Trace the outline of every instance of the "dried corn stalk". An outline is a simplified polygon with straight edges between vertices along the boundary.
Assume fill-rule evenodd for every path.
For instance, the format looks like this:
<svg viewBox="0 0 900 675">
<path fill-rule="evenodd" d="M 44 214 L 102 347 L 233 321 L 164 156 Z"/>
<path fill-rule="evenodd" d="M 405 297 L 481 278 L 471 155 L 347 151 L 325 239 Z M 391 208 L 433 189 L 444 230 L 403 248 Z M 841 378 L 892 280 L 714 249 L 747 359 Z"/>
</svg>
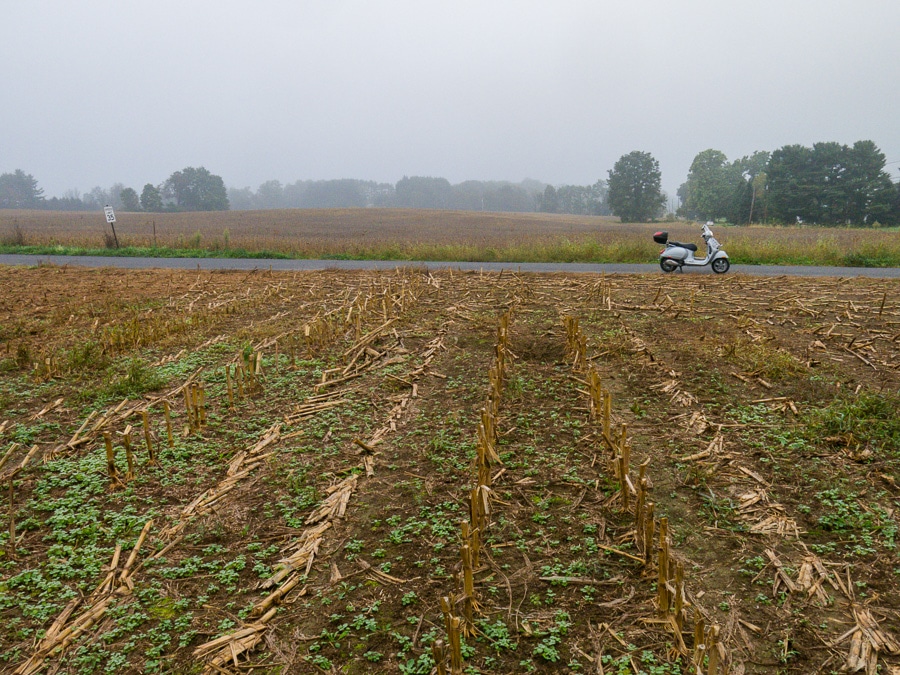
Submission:
<svg viewBox="0 0 900 675">
<path fill-rule="evenodd" d="M 775 534 L 781 536 L 792 536 L 798 539 L 801 533 L 797 525 L 795 520 L 783 515 L 777 514 L 771 515 L 755 524 L 751 527 L 749 531 L 756 534 Z"/>
<path fill-rule="evenodd" d="M 39 412 L 33 415 L 29 419 L 29 421 L 34 421 L 42 417 L 51 411 L 63 405 L 64 399 L 60 398 L 55 401 L 51 403 L 46 406 Z"/>
<path fill-rule="evenodd" d="M 285 424 L 292 425 L 299 421 L 331 408 L 339 406 L 349 402 L 348 399 L 340 399 L 322 402 L 306 402 L 295 407 L 294 413 L 284 416 Z M 331 394 L 343 394 L 344 392 L 338 391 Z"/>
<path fill-rule="evenodd" d="M 699 435 L 703 434 L 710 426 L 708 421 L 703 412 L 698 410 L 699 411 L 694 411 L 685 426 L 688 431 L 692 431 L 694 434 Z"/>
<path fill-rule="evenodd" d="M 712 457 L 715 458 L 716 455 L 720 455 L 723 453 L 724 445 L 724 438 L 721 434 L 717 434 L 708 445 L 706 449 L 700 452 L 681 458 L 681 461 L 695 461 Z"/>
<path fill-rule="evenodd" d="M 274 605 L 284 599 L 300 582 L 300 577 L 295 577 L 267 596 L 251 608 L 250 615 L 260 617 L 256 622 L 243 626 L 235 631 L 201 645 L 194 650 L 194 657 L 205 658 L 214 655 L 203 670 L 204 673 L 219 673 L 230 660 L 237 668 L 239 665 L 237 657 L 244 653 L 252 651 L 264 636 L 268 623 L 279 609 Z M 305 587 L 298 595 L 306 595 Z"/>
<path fill-rule="evenodd" d="M 655 389 L 664 394 L 669 394 L 671 403 L 687 407 L 697 403 L 698 399 L 692 394 L 679 388 L 680 382 L 676 379 L 672 379 L 656 385 L 650 385 L 650 389 Z"/>
<path fill-rule="evenodd" d="M 396 577 L 386 573 L 363 560 L 359 559 L 357 562 L 362 569 L 367 571 L 368 577 L 370 579 L 377 582 L 397 585 L 398 584 L 407 583 L 407 580 Z"/>
<path fill-rule="evenodd" d="M 314 524 L 325 520 L 329 521 L 336 517 L 340 518 L 344 516 L 349 499 L 356 487 L 358 478 L 355 473 L 338 484 L 328 489 L 331 494 L 309 515 L 305 522 L 307 524 Z"/>
<path fill-rule="evenodd" d="M 32 675 L 43 669 L 47 658 L 52 654 L 59 657 L 76 638 L 98 622 L 106 612 L 116 596 L 126 596 L 132 593 L 134 585 L 131 576 L 137 555 L 154 521 L 149 520 L 144 526 L 133 549 L 122 571 L 118 573 L 118 584 L 115 583 L 116 569 L 121 551 L 120 547 L 116 548 L 107 577 L 86 600 L 92 605 L 70 622 L 69 619 L 80 603 L 81 598 L 75 598 L 67 605 L 48 630 L 29 659 L 20 665 L 15 671 L 15 675 Z"/>
<path fill-rule="evenodd" d="M 211 641 L 197 647 L 193 653 L 194 658 L 206 658 L 214 654 L 203 670 L 204 675 L 208 673 L 213 674 L 223 672 L 223 667 L 231 661 L 235 667 L 239 667 L 238 656 L 244 653 L 252 651 L 263 638 L 268 627 L 267 623 L 277 613 L 277 608 L 273 607 L 267 612 L 255 623 L 249 624 L 234 632 Z"/>
<path fill-rule="evenodd" d="M 742 519 L 752 524 L 749 531 L 756 534 L 761 534 L 799 537 L 801 533 L 795 520 L 785 515 L 785 508 L 777 502 L 771 502 L 766 491 L 762 489 L 749 491 L 739 496 L 740 502 L 738 512 Z"/>
<path fill-rule="evenodd" d="M 447 349 L 443 343 L 443 335 L 439 335 L 438 337 L 429 342 L 421 356 L 425 359 L 416 369 L 410 372 L 407 376 L 410 381 L 414 380 L 423 375 L 430 365 L 439 350 Z"/>
<path fill-rule="evenodd" d="M 273 443 L 277 442 L 280 438 L 281 424 L 275 424 L 266 431 L 263 436 L 255 445 L 248 449 L 240 452 L 229 462 L 229 467 L 227 473 L 228 476 L 234 476 L 243 468 L 243 464 L 249 459 L 252 462 L 259 453 Z"/>
<path fill-rule="evenodd" d="M 823 587 L 825 582 L 829 583 L 834 590 L 844 592 L 843 586 L 839 585 L 837 576 L 829 573 L 822 561 L 812 554 L 806 556 L 801 564 L 796 582 L 799 591 L 805 591 L 808 597 L 815 596 L 824 606 L 828 601 L 828 596 Z"/>
<path fill-rule="evenodd" d="M 853 613 L 856 625 L 830 645 L 835 646 L 850 638 L 849 652 L 844 665 L 844 670 L 851 673 L 864 672 L 868 675 L 876 675 L 879 654 L 900 655 L 900 644 L 889 634 L 881 630 L 877 622 L 866 607 L 853 607 Z"/>
<path fill-rule="evenodd" d="M 773 583 L 773 595 L 777 595 L 780 587 L 784 587 L 788 592 L 795 593 L 799 590 L 797 586 L 784 569 L 784 567 L 774 551 L 770 549 L 766 549 L 766 554 L 776 571 Z"/>
<path fill-rule="evenodd" d="M 278 584 L 296 570 L 303 568 L 303 573 L 308 574 L 313 563 L 325 531 L 331 526 L 331 522 L 325 522 L 305 530 L 294 546 L 296 550 L 289 556 L 276 563 L 276 572 L 261 584 L 261 588 L 270 588 Z"/>
<path fill-rule="evenodd" d="M 182 509 L 178 521 L 160 531 L 160 539 L 169 539 L 177 535 L 188 525 L 189 519 L 204 514 L 223 498 L 244 478 L 260 465 L 264 459 L 275 453 L 268 453 L 260 456 L 259 452 L 280 439 L 280 425 L 276 424 L 271 427 L 256 444 L 249 449 L 238 453 L 231 461 L 225 478 L 215 486 L 203 492 Z"/>
</svg>

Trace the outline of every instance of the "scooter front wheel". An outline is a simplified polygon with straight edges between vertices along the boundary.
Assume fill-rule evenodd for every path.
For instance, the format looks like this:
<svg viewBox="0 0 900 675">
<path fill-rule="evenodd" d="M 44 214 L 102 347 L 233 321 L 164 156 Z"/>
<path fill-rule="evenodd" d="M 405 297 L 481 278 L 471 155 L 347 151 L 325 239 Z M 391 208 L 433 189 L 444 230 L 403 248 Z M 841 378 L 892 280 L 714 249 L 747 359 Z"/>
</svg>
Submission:
<svg viewBox="0 0 900 675">
<path fill-rule="evenodd" d="M 730 267 L 730 261 L 726 258 L 718 258 L 712 262 L 712 269 L 715 273 L 719 274 L 723 274 L 728 271 Z"/>
<path fill-rule="evenodd" d="M 670 273 L 674 271 L 678 268 L 678 264 L 672 260 L 667 258 L 662 258 L 664 259 L 660 259 L 660 267 L 664 273 Z"/>
</svg>

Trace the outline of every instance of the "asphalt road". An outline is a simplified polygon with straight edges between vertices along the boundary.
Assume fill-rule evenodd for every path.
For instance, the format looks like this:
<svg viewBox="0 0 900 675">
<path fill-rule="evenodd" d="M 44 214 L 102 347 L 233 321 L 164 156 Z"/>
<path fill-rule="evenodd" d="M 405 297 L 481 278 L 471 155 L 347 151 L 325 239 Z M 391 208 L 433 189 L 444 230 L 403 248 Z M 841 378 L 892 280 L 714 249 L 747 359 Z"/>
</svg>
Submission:
<svg viewBox="0 0 900 675">
<path fill-rule="evenodd" d="M 308 260 L 206 258 L 156 258 L 9 254 L 0 256 L 0 265 L 31 266 L 42 264 L 96 268 L 110 267 L 132 269 L 160 268 L 165 269 L 238 270 L 266 269 L 289 271 L 303 271 L 333 269 L 352 270 L 388 270 L 400 267 L 415 267 L 435 270 L 446 269 L 469 271 L 514 271 L 544 273 L 555 272 L 582 273 L 616 273 L 625 274 L 662 273 L 657 264 L 531 263 L 404 261 Z M 762 276 L 802 276 L 900 278 L 900 268 L 879 268 L 743 265 L 732 265 L 728 274 L 737 273 Z M 709 267 L 685 269 L 685 274 L 714 274 Z"/>
</svg>

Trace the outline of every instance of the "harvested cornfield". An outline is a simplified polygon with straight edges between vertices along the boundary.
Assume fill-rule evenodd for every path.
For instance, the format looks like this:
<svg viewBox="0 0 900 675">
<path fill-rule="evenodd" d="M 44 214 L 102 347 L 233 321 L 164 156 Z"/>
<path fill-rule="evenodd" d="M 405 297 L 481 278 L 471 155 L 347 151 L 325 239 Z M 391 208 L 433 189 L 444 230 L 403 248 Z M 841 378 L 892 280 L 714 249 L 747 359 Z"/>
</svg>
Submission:
<svg viewBox="0 0 900 675">
<path fill-rule="evenodd" d="M 0 544 L 0 662 L 4 672 L 344 673 L 523 672 L 658 673 L 900 672 L 900 562 L 896 549 L 900 467 L 900 283 L 890 280 L 683 276 L 524 275 L 441 271 L 273 273 L 82 270 L 44 267 L 0 270 L 0 476 L 4 498 Z"/>
</svg>

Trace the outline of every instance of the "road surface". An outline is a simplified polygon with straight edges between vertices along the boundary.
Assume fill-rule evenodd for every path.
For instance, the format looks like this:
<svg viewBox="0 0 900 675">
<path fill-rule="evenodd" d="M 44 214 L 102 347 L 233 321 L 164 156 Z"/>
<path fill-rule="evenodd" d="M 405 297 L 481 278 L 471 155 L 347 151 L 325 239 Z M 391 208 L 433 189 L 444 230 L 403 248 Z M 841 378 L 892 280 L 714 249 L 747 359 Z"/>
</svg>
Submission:
<svg viewBox="0 0 900 675">
<path fill-rule="evenodd" d="M 160 268 L 165 269 L 238 270 L 266 269 L 289 271 L 306 271 L 331 269 L 354 270 L 388 270 L 400 267 L 415 267 L 435 270 L 451 268 L 455 270 L 492 272 L 501 270 L 542 273 L 557 272 L 580 273 L 616 273 L 623 274 L 662 273 L 657 264 L 530 263 L 402 261 L 311 260 L 208 258 L 160 258 L 8 254 L 0 256 L 0 265 L 34 266 L 42 264 L 96 268 L 109 267 L 132 269 Z M 728 274 L 737 273 L 764 276 L 812 276 L 845 277 L 900 278 L 900 268 L 868 268 L 846 267 L 744 265 L 732 265 Z M 709 267 L 685 269 L 685 274 L 713 274 Z"/>
</svg>

